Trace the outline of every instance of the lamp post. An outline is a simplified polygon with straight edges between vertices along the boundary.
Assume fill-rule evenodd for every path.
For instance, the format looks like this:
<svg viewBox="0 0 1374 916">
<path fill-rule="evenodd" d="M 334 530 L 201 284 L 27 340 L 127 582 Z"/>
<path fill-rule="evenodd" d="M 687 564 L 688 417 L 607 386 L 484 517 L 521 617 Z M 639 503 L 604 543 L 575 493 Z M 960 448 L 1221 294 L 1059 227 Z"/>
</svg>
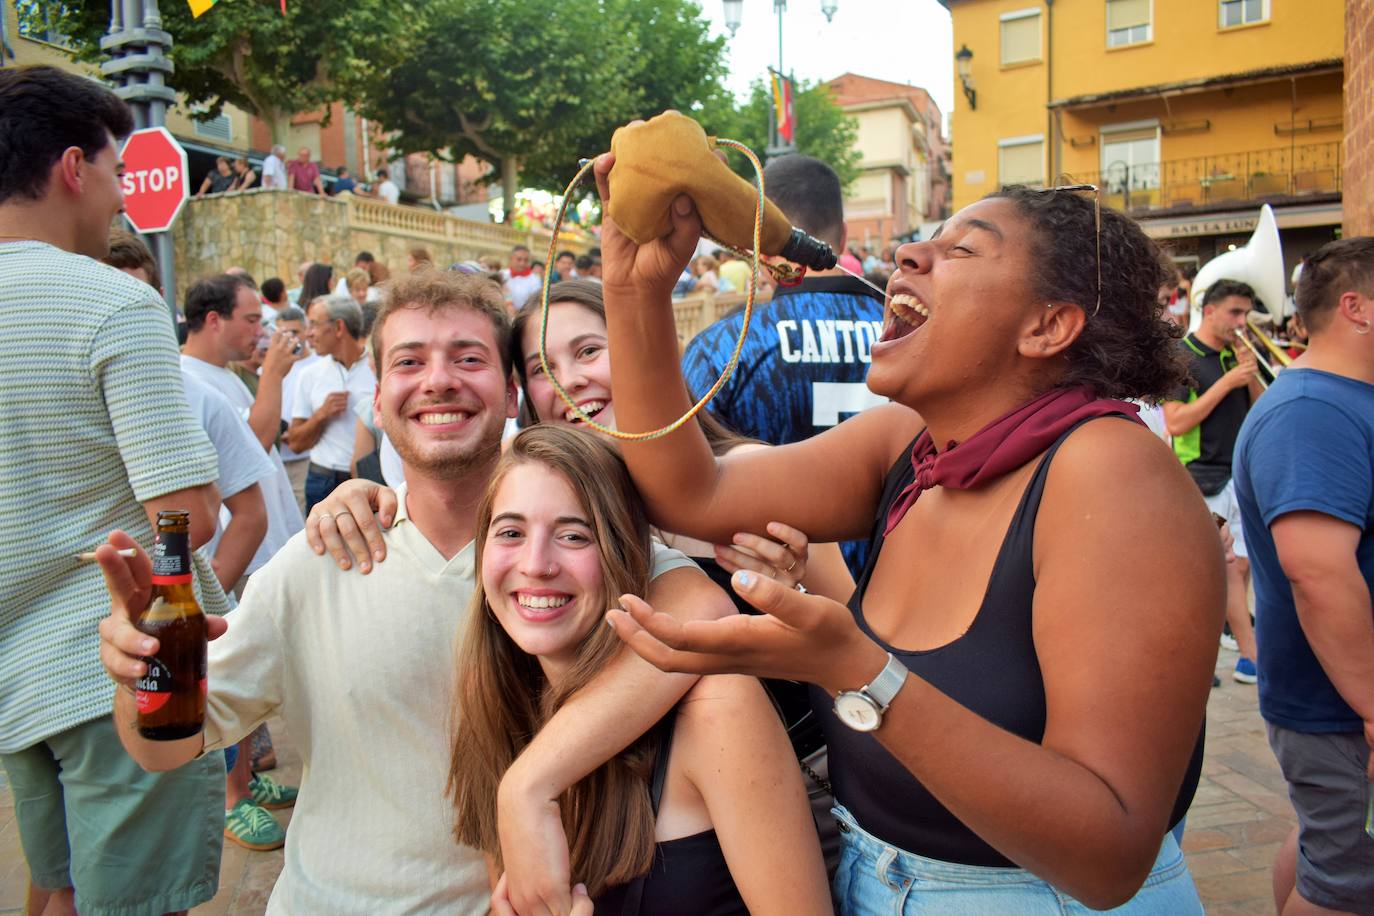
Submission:
<svg viewBox="0 0 1374 916">
<path fill-rule="evenodd" d="M 973 58 L 973 53 L 965 43 L 955 55 L 958 73 L 962 86 L 963 92 L 969 104 L 971 110 L 976 109 L 976 94 L 971 62 Z"/>
<path fill-rule="evenodd" d="M 164 52 L 172 47 L 172 36 L 163 29 L 157 0 L 110 0 L 111 15 L 109 32 L 100 41 L 101 48 L 112 58 L 101 65 L 101 72 L 114 86 L 115 93 L 131 107 L 137 129 L 164 126 L 167 107 L 177 102 L 175 90 L 165 85 L 165 80 L 173 71 L 173 65 Z M 171 232 L 167 231 L 144 236 L 156 258 L 164 285 L 164 294 L 174 321 L 176 317 L 176 283 Z"/>
<path fill-rule="evenodd" d="M 769 158 L 795 151 L 795 143 L 786 142 L 778 135 L 774 105 L 769 105 L 769 146 L 766 152 Z M 740 26 L 742 17 L 743 0 L 723 0 L 724 18 L 726 27 L 733 39 Z M 774 11 L 777 15 L 778 27 L 778 61 L 776 71 L 780 76 L 785 73 L 783 62 L 783 22 L 787 7 L 787 0 L 773 0 Z M 838 0 L 821 0 L 821 10 L 829 23 L 838 9 Z"/>
<path fill-rule="evenodd" d="M 742 15 L 743 0 L 723 0 L 725 25 L 729 31 L 732 38 L 734 37 L 740 27 Z"/>
</svg>

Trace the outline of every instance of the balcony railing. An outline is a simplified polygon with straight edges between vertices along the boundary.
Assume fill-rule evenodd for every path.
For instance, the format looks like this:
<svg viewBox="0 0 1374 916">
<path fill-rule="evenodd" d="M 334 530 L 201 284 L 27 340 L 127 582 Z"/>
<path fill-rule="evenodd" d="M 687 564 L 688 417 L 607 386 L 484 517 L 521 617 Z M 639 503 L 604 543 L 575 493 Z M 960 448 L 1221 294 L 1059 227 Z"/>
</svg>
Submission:
<svg viewBox="0 0 1374 916">
<path fill-rule="evenodd" d="M 1097 184 L 1102 190 L 1102 203 L 1127 212 L 1180 208 L 1199 208 L 1261 202 L 1268 200 L 1340 194 L 1342 189 L 1342 143 L 1338 142 L 1226 154 L 1129 166 L 1120 162 L 1099 173 L 1075 173 L 1072 180 Z"/>
</svg>

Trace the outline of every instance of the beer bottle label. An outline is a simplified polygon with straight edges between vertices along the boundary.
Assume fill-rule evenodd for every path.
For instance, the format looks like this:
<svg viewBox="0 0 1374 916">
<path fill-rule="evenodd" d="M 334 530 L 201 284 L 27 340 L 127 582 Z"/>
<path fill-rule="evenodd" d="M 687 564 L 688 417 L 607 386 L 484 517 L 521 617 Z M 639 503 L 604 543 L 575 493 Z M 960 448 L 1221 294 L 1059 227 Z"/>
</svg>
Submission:
<svg viewBox="0 0 1374 916">
<path fill-rule="evenodd" d="M 190 552 L 189 533 L 164 531 L 157 534 L 151 558 L 152 564 L 152 583 L 156 585 L 189 584 L 192 580 L 189 556 Z"/>
<path fill-rule="evenodd" d="M 173 680 L 170 669 L 159 659 L 155 657 L 145 657 L 148 672 L 142 677 L 137 679 L 135 686 L 136 706 L 139 713 L 145 715 L 155 712 L 170 701 L 173 691 Z"/>
</svg>

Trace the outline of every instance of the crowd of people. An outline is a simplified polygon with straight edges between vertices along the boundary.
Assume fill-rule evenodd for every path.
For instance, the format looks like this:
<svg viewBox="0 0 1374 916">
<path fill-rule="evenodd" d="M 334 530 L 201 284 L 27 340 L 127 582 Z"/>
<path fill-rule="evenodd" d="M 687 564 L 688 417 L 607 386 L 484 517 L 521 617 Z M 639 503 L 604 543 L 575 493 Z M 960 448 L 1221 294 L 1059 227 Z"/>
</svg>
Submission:
<svg viewBox="0 0 1374 916">
<path fill-rule="evenodd" d="M 1197 329 L 1185 335 L 1187 282 L 1135 222 L 1075 189 L 1006 188 L 954 214 L 934 237 L 860 259 L 846 236 L 840 180 L 824 162 L 794 154 L 767 164 L 769 195 L 791 222 L 885 283 L 885 297 L 838 268 L 771 291 L 749 325 L 729 314 L 680 348 L 671 303 L 684 284 L 718 292 L 749 284 L 749 262 L 701 247 L 701 220 L 689 199 L 675 201 L 667 236 L 637 245 L 606 218 L 599 249 L 538 264 L 526 247 L 445 267 L 416 247 L 395 274 L 366 250 L 346 270 L 304 261 L 292 286 L 228 264 L 181 295 L 177 339 L 147 246 L 110 225 L 121 207 L 117 142 L 134 128 L 127 106 L 100 84 L 39 66 L 0 71 L 0 472 L 0 745 L 29 876 L 28 912 L 154 914 L 186 910 L 216 895 L 223 842 L 286 852 L 269 913 L 1202 913 L 1180 844 L 1201 771 L 1205 715 L 1224 620 L 1241 653 L 1233 677 L 1252 684 L 1300 824 L 1274 862 L 1278 912 L 1374 912 L 1374 828 L 1367 826 L 1374 720 L 1374 238 L 1344 238 L 1307 257 L 1295 293 L 1303 356 L 1264 387 L 1234 333 L 1263 302 L 1240 277 L 1201 290 Z M 135 624 L 150 599 L 152 523 L 169 508 L 190 510 L 193 582 L 210 634 L 203 729 L 172 741 L 140 735 L 135 685 L 160 647 Z M 617 437 L 671 425 L 723 374 L 741 332 L 739 364 L 704 412 L 657 439 Z M 270 720 L 285 727 L 304 765 L 299 787 L 276 780 Z M 299 191 L 322 192 L 307 154 L 281 170 Z M 599 194 L 609 200 L 609 154 L 595 164 Z M 271 811 L 294 805 L 289 836 Z"/>
<path fill-rule="evenodd" d="M 375 198 L 394 205 L 400 202 L 400 188 L 390 177 L 389 170 L 385 167 L 377 169 L 373 180 L 364 184 L 356 180 L 347 166 L 338 167 L 332 180 L 327 186 L 320 163 L 316 162 L 309 147 L 300 147 L 295 158 L 286 159 L 286 148 L 278 143 L 263 160 L 260 169 L 255 169 L 250 159 L 244 156 L 235 157 L 217 156 L 213 167 L 205 176 L 195 196 L 241 192 L 255 188 L 284 189 L 323 196 L 350 193 L 358 196 Z"/>
</svg>

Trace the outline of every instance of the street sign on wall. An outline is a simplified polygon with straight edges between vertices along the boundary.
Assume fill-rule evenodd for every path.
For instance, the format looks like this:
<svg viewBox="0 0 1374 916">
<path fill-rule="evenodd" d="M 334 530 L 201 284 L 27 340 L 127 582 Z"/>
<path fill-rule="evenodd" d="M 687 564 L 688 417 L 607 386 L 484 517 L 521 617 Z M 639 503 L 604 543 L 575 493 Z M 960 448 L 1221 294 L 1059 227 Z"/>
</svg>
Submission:
<svg viewBox="0 0 1374 916">
<path fill-rule="evenodd" d="M 124 166 L 122 181 L 126 217 L 139 233 L 165 232 L 171 227 L 189 195 L 189 183 L 186 151 L 163 126 L 136 131 L 129 137 L 121 153 Z"/>
</svg>

